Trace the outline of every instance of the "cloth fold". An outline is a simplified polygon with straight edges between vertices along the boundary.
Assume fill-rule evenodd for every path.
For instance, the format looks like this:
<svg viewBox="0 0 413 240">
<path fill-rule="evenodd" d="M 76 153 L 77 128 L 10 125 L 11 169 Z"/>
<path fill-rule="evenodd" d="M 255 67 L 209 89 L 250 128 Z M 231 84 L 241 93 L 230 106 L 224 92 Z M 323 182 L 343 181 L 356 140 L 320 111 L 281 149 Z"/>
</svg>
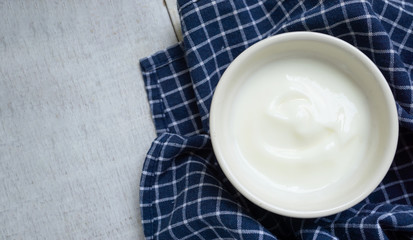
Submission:
<svg viewBox="0 0 413 240">
<path fill-rule="evenodd" d="M 141 60 L 141 67 L 154 122 L 158 136 L 154 141 L 145 160 L 140 186 L 140 204 L 145 235 L 148 239 L 369 239 L 413 239 L 413 29 L 413 4 L 405 1 L 317 1 L 199 0 L 177 0 L 184 38 L 183 42 Z M 257 207 L 237 192 L 219 168 L 211 147 L 208 122 L 210 106 L 214 90 L 221 76 L 230 63 L 244 50 L 258 41 L 270 36 L 290 31 L 313 31 L 332 35 L 350 43 L 359 49 L 375 63 L 386 78 L 396 100 L 401 128 L 398 149 L 392 166 L 382 183 L 368 198 L 352 208 L 331 216 L 315 219 L 299 219 L 280 216 Z"/>
</svg>

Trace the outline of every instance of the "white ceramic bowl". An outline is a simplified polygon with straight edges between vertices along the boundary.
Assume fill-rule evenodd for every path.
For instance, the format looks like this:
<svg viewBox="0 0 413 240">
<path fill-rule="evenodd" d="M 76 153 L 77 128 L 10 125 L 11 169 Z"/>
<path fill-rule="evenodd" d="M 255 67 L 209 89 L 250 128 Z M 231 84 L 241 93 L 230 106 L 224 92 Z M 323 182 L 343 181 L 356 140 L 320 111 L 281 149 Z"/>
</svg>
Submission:
<svg viewBox="0 0 413 240">
<path fill-rule="evenodd" d="M 310 218 L 331 215 L 350 208 L 364 199 L 379 185 L 390 167 L 396 150 L 398 135 L 398 119 L 395 102 L 390 89 L 384 77 L 372 61 L 356 48 L 341 40 L 324 34 L 308 32 L 293 32 L 279 35 L 265 39 L 247 49 L 233 61 L 222 76 L 214 94 L 210 112 L 210 131 L 214 152 L 223 171 L 233 185 L 246 197 L 252 202 L 265 209 L 281 215 L 303 218 Z M 305 192 L 284 191 L 257 175 L 257 171 L 252 171 L 251 166 L 240 160 L 240 152 L 235 143 L 230 125 L 237 120 L 231 119 L 231 111 L 240 86 L 246 81 L 250 81 L 248 75 L 254 70 L 274 60 L 274 56 L 281 56 L 292 55 L 312 55 L 325 59 L 348 72 L 352 80 L 366 97 L 371 116 L 370 133 L 370 142 L 364 158 L 359 167 L 344 180 L 319 191 Z"/>
</svg>

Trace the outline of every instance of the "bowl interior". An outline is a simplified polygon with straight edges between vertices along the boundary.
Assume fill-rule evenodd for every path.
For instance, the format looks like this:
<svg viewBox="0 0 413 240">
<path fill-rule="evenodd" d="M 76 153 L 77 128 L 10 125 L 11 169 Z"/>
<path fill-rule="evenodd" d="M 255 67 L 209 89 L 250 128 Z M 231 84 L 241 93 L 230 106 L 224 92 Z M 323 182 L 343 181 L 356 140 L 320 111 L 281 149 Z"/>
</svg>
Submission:
<svg viewBox="0 0 413 240">
<path fill-rule="evenodd" d="M 210 128 L 214 151 L 221 167 L 233 185 L 245 196 L 256 204 L 266 209 L 279 214 L 295 217 L 318 217 L 333 214 L 355 205 L 362 200 L 376 188 L 387 172 L 393 159 L 397 141 L 398 127 L 397 114 L 393 97 L 383 76 L 374 64 L 362 53 L 350 45 L 338 39 L 323 34 L 298 32 L 279 35 L 262 41 L 243 52 L 228 68 L 222 77 L 215 91 L 211 108 L 210 123 Z M 330 186 L 316 191 L 302 192 L 289 191 L 278 187 L 270 182 L 247 164 L 234 141 L 234 134 L 230 132 L 232 121 L 231 111 L 238 96 L 239 90 L 244 83 L 251 80 L 248 76 L 258 69 L 273 61 L 279 61 L 291 57 L 309 57 L 328 62 L 348 76 L 366 97 L 371 118 L 368 148 L 364 157 L 357 169 Z"/>
</svg>

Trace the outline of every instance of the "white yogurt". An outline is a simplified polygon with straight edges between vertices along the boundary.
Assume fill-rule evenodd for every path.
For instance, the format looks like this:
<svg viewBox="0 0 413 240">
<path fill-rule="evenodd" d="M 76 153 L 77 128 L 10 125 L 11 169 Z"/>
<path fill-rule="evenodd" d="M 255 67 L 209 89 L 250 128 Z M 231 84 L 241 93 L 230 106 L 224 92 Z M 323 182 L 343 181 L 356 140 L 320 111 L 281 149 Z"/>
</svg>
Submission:
<svg viewBox="0 0 413 240">
<path fill-rule="evenodd" d="M 242 86 L 239 91 L 233 108 L 231 130 L 241 154 L 250 167 L 279 187 L 288 191 L 294 191 L 305 192 L 318 190 L 341 180 L 354 171 L 363 159 L 367 145 L 370 118 L 367 101 L 358 88 L 344 71 L 327 62 L 308 57 L 297 58 L 291 57 L 274 61 L 260 68 L 251 74 Z"/>
</svg>

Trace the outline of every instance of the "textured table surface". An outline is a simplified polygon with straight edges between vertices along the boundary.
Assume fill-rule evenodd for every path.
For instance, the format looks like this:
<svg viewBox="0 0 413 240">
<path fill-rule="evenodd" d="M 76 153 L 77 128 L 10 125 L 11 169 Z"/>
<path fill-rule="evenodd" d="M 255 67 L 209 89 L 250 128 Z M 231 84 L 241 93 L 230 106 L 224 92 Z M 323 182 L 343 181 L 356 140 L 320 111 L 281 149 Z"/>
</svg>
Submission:
<svg viewBox="0 0 413 240">
<path fill-rule="evenodd" d="M 155 135 L 139 67 L 139 59 L 177 42 L 175 8 L 174 1 L 152 0 L 91 0 L 87 1 L 73 0 L 65 1 L 33 0 L 0 0 L 0 239 L 143 239 L 139 216 L 138 191 L 141 169 L 145 155 Z M 168 16 L 168 8 L 172 10 L 172 15 Z"/>
</svg>

